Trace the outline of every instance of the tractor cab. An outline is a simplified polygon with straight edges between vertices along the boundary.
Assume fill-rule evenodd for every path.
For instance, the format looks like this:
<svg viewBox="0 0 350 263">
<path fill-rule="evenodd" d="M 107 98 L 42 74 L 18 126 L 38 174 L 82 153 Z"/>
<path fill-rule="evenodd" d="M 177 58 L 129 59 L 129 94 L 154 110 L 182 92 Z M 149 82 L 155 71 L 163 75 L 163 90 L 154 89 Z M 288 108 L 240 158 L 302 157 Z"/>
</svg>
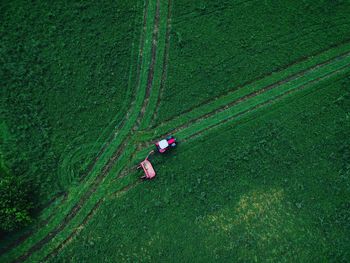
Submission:
<svg viewBox="0 0 350 263">
<path fill-rule="evenodd" d="M 155 143 L 156 148 L 159 153 L 163 153 L 172 148 L 176 147 L 177 143 L 176 144 L 176 140 L 173 136 L 169 136 L 165 139 L 163 139 Z"/>
</svg>

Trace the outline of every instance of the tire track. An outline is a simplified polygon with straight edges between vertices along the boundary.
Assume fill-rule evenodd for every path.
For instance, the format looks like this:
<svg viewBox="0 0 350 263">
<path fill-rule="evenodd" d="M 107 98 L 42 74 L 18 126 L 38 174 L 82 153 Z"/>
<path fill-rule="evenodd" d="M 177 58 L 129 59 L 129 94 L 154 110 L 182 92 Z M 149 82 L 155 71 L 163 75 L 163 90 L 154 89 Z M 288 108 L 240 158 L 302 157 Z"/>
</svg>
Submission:
<svg viewBox="0 0 350 263">
<path fill-rule="evenodd" d="M 104 143 L 102 147 L 98 152 L 94 159 L 90 162 L 83 174 L 79 179 L 79 182 L 82 182 L 86 177 L 94 168 L 99 159 L 109 146 L 116 137 L 118 133 L 119 128 L 124 126 L 129 113 L 128 111 L 126 115 L 123 119 L 114 129 L 112 134 L 107 137 L 107 142 Z M 36 231 L 32 230 L 27 233 L 17 239 L 4 248 L 0 249 L 0 255 L 4 254 L 16 247 L 22 243 L 30 237 L 30 236 Z M 53 217 L 55 213 L 53 213 L 50 217 L 43 222 L 39 224 L 39 228 L 46 225 L 49 221 Z M 138 63 L 137 72 L 137 79 L 139 79 L 140 73 L 141 63 Z M 143 21 L 143 30 L 145 31 L 146 20 L 146 16 L 144 14 Z M 64 197 L 61 203 L 64 203 L 67 198 L 67 193 L 62 194 Z M 140 42 L 138 43 L 143 43 L 144 34 L 140 34 Z M 53 198 L 54 199 L 48 203 L 51 203 L 60 196 L 60 195 Z M 132 102 L 135 100 L 135 93 L 133 93 Z M 146 11 L 145 14 L 146 14 L 148 5 L 145 6 Z M 140 49 L 142 49 L 144 45 L 140 45 Z M 46 207 L 50 205 L 44 206 Z"/>
<path fill-rule="evenodd" d="M 135 182 L 126 186 L 119 190 L 111 194 L 114 197 L 118 197 L 122 195 L 123 194 L 124 194 L 138 185 L 144 180 L 140 179 Z"/>
<path fill-rule="evenodd" d="M 350 64 L 344 66 L 321 77 L 312 80 L 294 89 L 289 90 L 257 105 L 251 108 L 239 113 L 232 116 L 226 119 L 198 131 L 183 139 L 182 142 L 187 142 L 195 138 L 212 129 L 222 125 L 232 120 L 248 114 L 254 111 L 262 108 L 269 105 L 276 103 L 290 95 L 299 91 L 306 89 L 311 85 L 317 84 L 321 81 L 328 79 L 334 76 L 348 68 Z M 136 182 L 124 187 L 123 189 L 111 194 L 113 196 L 118 196 L 121 191 L 125 192 L 131 190 L 141 182 L 136 180 Z M 119 177 L 127 176 L 136 169 L 137 165 L 127 168 L 120 172 Z"/>
<path fill-rule="evenodd" d="M 336 56 L 331 58 L 313 66 L 298 72 L 282 80 L 278 81 L 263 88 L 253 92 L 235 100 L 228 104 L 219 107 L 212 111 L 193 119 L 188 121 L 182 125 L 179 126 L 161 135 L 157 135 L 157 137 L 162 137 L 179 132 L 187 128 L 196 123 L 213 116 L 232 107 L 237 105 L 250 99 L 263 93 L 276 88 L 291 81 L 295 80 L 320 68 L 327 65 L 350 56 L 350 52 L 349 51 Z M 137 146 L 137 150 L 132 154 L 131 160 L 134 159 L 137 153 L 149 147 L 157 141 L 153 140 L 147 142 L 140 142 Z M 121 172 L 118 178 L 128 175 L 131 171 L 135 170 L 136 166 L 125 169 Z M 214 100 L 219 100 L 223 97 L 228 95 L 224 95 L 219 98 L 215 98 Z M 160 127 L 163 123 L 151 130 L 155 130 Z M 306 84 L 304 85 L 309 85 L 309 82 Z M 246 87 L 245 85 L 240 88 Z M 202 105 L 202 107 L 206 105 Z"/>
<path fill-rule="evenodd" d="M 347 68 L 350 65 L 346 65 L 341 68 L 330 73 L 326 75 L 315 79 L 299 87 L 285 92 L 271 99 L 253 107 L 245 111 L 235 115 L 218 123 L 208 127 L 193 134 L 181 141 L 185 142 L 189 141 L 197 137 L 211 129 L 217 127 L 234 119 L 250 113 L 256 110 L 272 104 L 277 103 L 284 98 L 288 97 L 287 96 L 302 90 L 306 88 L 311 85 L 312 85 L 336 75 L 340 72 Z M 131 184 L 116 192 L 110 195 L 119 197 L 118 196 L 132 189 L 138 185 L 141 181 L 137 181 Z M 137 166 L 125 169 L 119 175 L 127 176 L 129 172 L 131 172 Z"/>
<path fill-rule="evenodd" d="M 157 49 L 157 45 L 159 34 L 160 11 L 160 0 L 157 0 L 154 26 L 153 31 L 152 42 L 151 61 L 148 73 L 146 90 L 145 97 L 143 102 L 142 107 L 137 118 L 136 123 L 132 129 L 133 132 L 137 130 L 139 127 L 141 123 L 141 121 L 144 116 L 149 100 L 149 99 L 153 85 L 153 83 L 155 68 Z"/>
<path fill-rule="evenodd" d="M 81 232 L 89 221 L 96 213 L 98 209 L 101 205 L 105 199 L 101 198 L 94 206 L 91 210 L 79 225 L 78 227 L 74 228 L 74 229 L 68 237 L 63 241 L 49 254 L 42 260 L 45 262 L 57 255 L 60 251 L 70 243 L 72 242 L 73 238 Z M 128 185 L 117 191 L 112 194 L 113 197 L 118 197 L 123 194 L 127 192 L 135 187 L 142 182 L 139 180 L 132 184 Z"/>
<path fill-rule="evenodd" d="M 95 192 L 99 185 L 103 180 L 113 165 L 115 161 L 125 149 L 126 144 L 124 144 L 120 147 L 119 147 L 117 152 L 106 166 L 93 183 L 92 187 L 89 188 L 80 199 L 73 207 L 63 220 L 55 229 L 51 231 L 42 239 L 30 248 L 26 253 L 19 257 L 12 262 L 23 262 L 31 256 L 35 252 L 39 250 L 47 243 L 53 239 L 58 233 L 62 231 L 65 227 L 76 215 L 80 211 L 84 204 L 91 196 Z"/>
<path fill-rule="evenodd" d="M 290 90 L 273 98 L 253 107 L 249 109 L 208 127 L 193 134 L 183 140 L 185 142 L 194 138 L 207 131 L 208 130 L 223 124 L 231 120 L 273 103 L 279 101 L 279 100 L 308 86 L 330 77 L 336 74 L 348 66 L 347 64 L 346 66 L 322 77 L 317 78 L 295 89 Z M 53 253 L 57 254 L 61 248 L 71 240 L 82 228 L 89 220 L 93 215 L 102 202 L 101 198 L 85 218 L 78 228 L 74 230 L 68 238 L 57 247 L 54 249 Z M 256 96 L 271 89 L 298 78 L 298 76 L 293 76 L 284 80 L 269 86 L 257 92 L 252 93 L 234 102 L 236 104 L 240 102 Z M 118 148 L 118 154 L 115 155 L 104 169 L 102 174 L 106 174 L 109 172 L 115 161 L 120 155 L 124 150 L 127 144 L 123 144 L 123 147 Z M 298 75 L 304 75 L 328 63 L 326 62 L 319 64 L 310 69 L 306 70 Z M 219 109 L 220 111 L 216 111 L 204 117 L 204 116 L 194 121 L 189 123 L 192 124 L 196 122 L 214 115 L 223 110 L 227 109 L 227 106 L 223 109 Z M 132 184 L 123 188 L 120 192 L 125 192 L 133 188 L 136 184 Z M 179 131 L 191 126 L 192 125 L 186 125 L 187 126 L 182 126 L 176 129 L 176 131 Z M 95 184 L 93 190 L 94 192 L 99 184 Z M 50 253 L 45 259 L 52 257 L 53 255 Z M 122 172 L 119 174 L 124 176 L 125 172 Z M 339 59 L 347 55 L 344 55 L 337 59 Z M 142 118 L 142 113 L 138 118 Z M 124 171 L 129 171 L 129 168 Z M 118 191 L 116 194 L 120 193 Z"/>
<path fill-rule="evenodd" d="M 349 64 L 324 76 L 320 77 L 317 78 L 297 88 L 289 90 L 277 96 L 259 104 L 251 108 L 232 116 L 213 125 L 209 126 L 204 129 L 197 132 L 182 140 L 184 142 L 188 141 L 213 128 L 217 127 L 225 123 L 234 119 L 242 116 L 256 110 L 273 103 L 277 103 L 280 100 L 290 95 L 306 88 L 311 85 L 315 84 L 323 80 L 325 80 L 333 76 L 347 68 L 349 68 Z"/>
<path fill-rule="evenodd" d="M 159 107 L 162 99 L 164 95 L 165 85 L 165 84 L 167 77 L 168 65 L 169 57 L 170 43 L 171 23 L 172 0 L 168 0 L 168 6 L 167 21 L 166 30 L 165 47 L 163 60 L 162 73 L 161 81 L 160 86 L 160 91 L 157 99 L 155 111 L 151 119 L 150 126 L 152 127 L 153 124 L 157 117 L 159 111 Z"/>
<path fill-rule="evenodd" d="M 59 225 L 41 240 L 33 246 L 24 254 L 15 260 L 14 262 L 22 262 L 29 258 L 32 254 L 42 248 L 47 243 L 55 237 L 58 233 L 62 231 L 67 224 L 72 220 L 81 209 L 86 201 L 95 193 L 97 189 L 126 148 L 128 142 L 132 135 L 133 131 L 136 131 L 144 115 L 144 111 L 147 105 L 153 84 L 153 80 L 156 57 L 158 36 L 158 30 L 160 18 L 160 0 L 157 0 L 156 15 L 155 13 L 154 27 L 152 41 L 152 53 L 151 62 L 149 68 L 145 97 L 142 107 L 131 131 L 123 140 L 120 147 L 116 151 L 103 168 L 101 173 L 96 178 L 91 187 L 84 194 L 77 204 L 75 204 L 71 210 Z M 85 218 L 80 227 L 86 224 L 101 204 L 104 199 L 100 199 L 95 205 L 94 207 Z M 78 231 L 76 228 L 63 243 L 69 241 Z M 63 244 L 59 244 L 59 246 L 54 249 L 52 253 L 55 254 L 63 247 Z M 144 22 L 146 23 L 147 9 L 144 10 Z M 141 67 L 138 72 L 139 78 L 141 75 Z M 52 257 L 51 253 L 48 253 L 47 258 Z M 144 51 L 140 51 L 140 56 L 142 57 Z M 144 24 L 144 35 L 146 28 Z M 138 84 L 140 84 L 140 77 L 138 80 Z"/>
<path fill-rule="evenodd" d="M 72 241 L 74 236 L 78 234 L 83 230 L 84 226 L 95 214 L 97 210 L 101 205 L 103 201 L 102 197 L 94 206 L 92 209 L 84 219 L 81 224 L 73 230 L 73 232 L 61 243 L 49 254 L 42 260 L 45 262 L 46 262 L 51 258 L 58 254 L 61 249 L 62 249 Z"/>
<path fill-rule="evenodd" d="M 117 125 L 114 129 L 112 134 L 108 137 L 106 142 L 99 151 L 93 160 L 88 166 L 86 170 L 83 174 L 84 175 L 79 178 L 79 182 L 82 182 L 86 177 L 94 168 L 102 155 L 110 145 L 116 137 L 118 133 L 119 127 L 123 128 L 126 122 L 127 117 L 130 115 L 130 108 L 126 115 L 123 119 L 122 122 Z M 135 86 L 136 88 L 139 84 L 140 80 L 141 64 L 143 53 L 143 45 L 145 36 L 147 18 L 148 0 L 147 0 L 144 9 L 142 34 L 140 34 L 140 38 L 139 43 L 140 43 L 139 54 L 139 63 L 138 63 L 136 76 L 137 82 Z M 21 244 L 29 238 L 35 231 L 33 230 L 28 233 L 11 243 L 11 244 L 0 251 L 0 255 L 4 254 Z M 53 213 L 48 219 L 39 224 L 39 228 L 45 226 L 53 217 L 57 213 Z M 64 203 L 67 198 L 67 193 L 64 193 L 64 199 L 60 202 Z M 134 92 L 133 95 L 131 104 L 134 104 L 135 98 Z"/>
</svg>

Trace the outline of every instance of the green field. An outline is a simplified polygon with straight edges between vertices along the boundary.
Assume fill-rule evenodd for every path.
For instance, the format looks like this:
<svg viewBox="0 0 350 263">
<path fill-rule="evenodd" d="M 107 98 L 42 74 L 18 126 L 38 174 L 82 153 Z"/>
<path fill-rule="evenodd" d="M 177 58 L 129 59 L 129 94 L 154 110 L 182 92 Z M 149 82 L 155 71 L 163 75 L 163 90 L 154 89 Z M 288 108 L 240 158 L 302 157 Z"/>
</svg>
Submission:
<svg viewBox="0 0 350 263">
<path fill-rule="evenodd" d="M 19 1 L 1 3 L 1 61 L 0 72 L 4 84 L 1 90 L 0 149 L 0 262 L 6 262 L 266 262 L 346 262 L 350 260 L 349 196 L 350 150 L 350 26 L 348 18 L 350 3 L 346 1 L 208 1 L 136 0 L 128 1 L 29 3 Z M 180 141 L 178 147 L 164 155 L 157 154 L 150 156 L 158 176 L 154 181 L 142 181 L 134 166 L 154 147 L 153 142 L 171 133 Z"/>
</svg>

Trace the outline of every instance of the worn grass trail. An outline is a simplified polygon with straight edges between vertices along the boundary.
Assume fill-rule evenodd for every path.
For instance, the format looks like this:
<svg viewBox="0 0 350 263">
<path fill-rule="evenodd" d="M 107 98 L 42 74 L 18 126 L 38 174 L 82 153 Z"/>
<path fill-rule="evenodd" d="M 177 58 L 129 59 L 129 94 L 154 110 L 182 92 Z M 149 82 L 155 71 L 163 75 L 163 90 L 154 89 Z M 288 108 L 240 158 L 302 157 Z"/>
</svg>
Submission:
<svg viewBox="0 0 350 263">
<path fill-rule="evenodd" d="M 145 129 L 149 127 L 156 116 L 162 94 L 164 88 L 166 77 L 168 65 L 170 42 L 171 18 L 171 7 L 172 3 L 171 0 L 163 0 L 162 3 L 164 8 L 160 10 L 160 17 L 161 21 L 158 30 L 160 35 L 164 37 L 158 39 L 157 50 L 157 54 L 155 64 L 155 68 L 153 74 L 153 88 L 152 92 L 149 97 L 149 101 L 140 125 L 140 129 Z"/>
</svg>

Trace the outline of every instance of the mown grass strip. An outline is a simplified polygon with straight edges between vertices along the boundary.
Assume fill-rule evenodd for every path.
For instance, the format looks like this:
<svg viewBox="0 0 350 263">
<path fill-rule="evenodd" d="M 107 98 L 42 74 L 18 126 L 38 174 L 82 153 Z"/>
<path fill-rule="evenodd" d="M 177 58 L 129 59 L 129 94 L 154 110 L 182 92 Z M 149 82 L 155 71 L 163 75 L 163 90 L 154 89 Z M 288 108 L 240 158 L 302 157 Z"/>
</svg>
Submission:
<svg viewBox="0 0 350 263">
<path fill-rule="evenodd" d="M 290 91 L 298 91 L 296 90 L 303 91 L 294 95 L 300 94 L 304 96 L 309 93 L 317 91 L 319 86 L 320 82 L 327 81 L 337 78 L 341 75 L 343 76 L 349 73 L 350 69 L 349 69 L 348 65 L 343 65 L 338 67 L 334 67 L 332 71 L 324 74 L 317 74 L 317 78 L 310 82 L 306 82 L 305 84 L 300 86 L 301 85 L 294 86 L 291 84 L 289 85 L 295 87 L 289 90 Z M 234 118 L 235 124 L 246 122 L 253 119 L 252 118 L 257 115 L 257 111 L 254 110 L 246 112 L 244 115 L 240 115 L 236 118 Z M 123 184 L 122 189 L 126 189 L 129 190 L 137 186 L 138 179 L 135 178 L 135 176 L 128 176 L 129 180 L 128 181 L 129 185 Z M 199 135 L 203 136 L 205 134 L 209 132 L 213 132 L 213 129 L 209 129 L 205 128 L 195 132 L 190 134 L 186 137 L 186 140 L 192 139 L 194 135 Z M 272 101 L 268 99 L 269 104 L 262 104 L 267 105 L 280 105 L 280 103 L 275 103 L 285 99 L 289 96 L 282 96 L 281 98 Z M 121 190 L 121 185 L 116 192 L 110 189 L 110 195 L 107 195 L 112 198 L 119 195 L 114 194 Z M 228 125 L 232 126 L 232 122 L 224 122 L 224 124 L 221 122 L 218 124 Z M 290 94 L 287 89 L 282 95 L 286 94 L 288 95 Z M 308 89 L 298 89 L 302 86 Z M 217 125 L 213 128 L 217 128 L 222 125 Z M 260 108 L 258 109 L 265 109 L 266 107 Z M 274 95 L 273 98 L 277 98 Z M 125 177 L 121 179 L 125 179 Z"/>
<path fill-rule="evenodd" d="M 166 43 L 166 37 L 168 22 L 168 0 L 160 0 L 160 21 L 158 31 L 158 35 L 157 50 L 155 67 L 153 79 L 152 92 L 151 92 L 144 116 L 140 125 L 140 129 L 144 129 L 147 128 L 151 121 L 154 113 L 157 106 L 157 103 L 159 96 L 162 79 L 163 72 Z"/>
<path fill-rule="evenodd" d="M 270 97 L 268 95 L 266 100 L 260 100 L 260 103 L 256 104 L 252 103 L 250 108 L 247 109 L 225 119 L 221 119 L 217 121 L 213 122 L 209 125 L 189 126 L 187 130 L 182 135 L 178 133 L 176 134 L 183 142 L 187 142 L 195 137 L 210 133 L 217 129 L 222 129 L 222 126 L 230 126 L 245 123 L 252 120 L 257 116 L 261 116 L 261 111 L 268 112 L 277 107 L 280 107 L 282 100 L 291 99 L 291 96 L 296 99 L 301 96 L 305 96 L 313 92 L 317 92 L 320 85 L 320 83 L 341 79 L 348 75 L 350 72 L 349 64 L 341 63 L 337 65 L 333 65 L 332 69 L 327 72 L 315 73 L 313 76 L 317 78 L 305 82 L 295 83 L 295 85 L 289 83 L 283 89 L 279 90 L 280 92 L 273 91 Z M 137 163 L 150 151 L 153 146 L 148 146 L 138 151 L 135 155 L 132 162 Z"/>
<path fill-rule="evenodd" d="M 149 66 L 147 70 L 147 78 L 145 83 L 146 87 L 145 91 L 144 100 L 140 109 L 137 117 L 136 122 L 132 129 L 133 132 L 139 129 L 141 123 L 144 117 L 147 106 L 148 108 L 149 100 L 153 87 L 154 73 L 155 73 L 157 54 L 157 47 L 159 39 L 158 40 L 159 35 L 160 13 L 160 0 L 156 0 L 156 7 L 154 19 L 154 25 L 152 34 L 152 38 L 151 57 L 150 56 Z"/>
<path fill-rule="evenodd" d="M 125 129 L 124 131 L 126 131 Z M 137 119 L 137 116 L 136 117 Z M 126 134 L 127 134 L 127 133 L 126 132 Z"/>
<path fill-rule="evenodd" d="M 329 84 L 343 79 L 350 75 L 350 67 L 345 67 L 338 71 L 331 73 L 318 81 L 316 81 L 306 84 L 305 88 L 298 89 L 291 93 L 286 93 L 277 99 L 273 100 L 269 103 L 266 103 L 260 107 L 255 110 L 250 111 L 245 114 L 240 115 L 235 118 L 223 123 L 223 125 L 217 125 L 211 128 L 198 133 L 198 135 L 194 135 L 186 140 L 190 140 L 200 135 L 216 133 L 215 132 L 219 130 L 222 131 L 225 129 L 227 130 L 238 125 L 244 125 L 258 118 L 263 114 L 273 114 L 273 111 L 281 107 L 287 107 L 294 102 L 304 97 L 317 92 L 327 87 L 327 85 L 323 85 L 325 82 Z"/>
<path fill-rule="evenodd" d="M 160 106 L 164 93 L 165 88 L 168 74 L 170 45 L 171 39 L 171 34 L 172 8 L 173 2 L 172 0 L 168 0 L 167 21 L 165 37 L 165 43 L 163 59 L 162 74 L 160 83 L 159 92 L 157 100 L 154 105 L 153 115 L 152 116 L 148 126 L 152 126 L 157 118 L 158 114 L 159 114 Z"/>
<path fill-rule="evenodd" d="M 184 139 L 192 135 L 194 131 L 199 131 L 215 125 L 241 113 L 246 111 L 277 97 L 292 90 L 295 90 L 303 86 L 316 80 L 321 79 L 331 74 L 349 66 L 350 62 L 350 56 L 345 57 L 345 58 L 322 67 L 306 74 L 301 77 L 285 83 L 276 88 L 267 91 L 249 99 L 237 105 L 212 116 L 194 124 L 176 133 L 180 140 L 182 138 Z"/>
<path fill-rule="evenodd" d="M 261 90 L 271 85 L 276 85 L 283 81 L 290 80 L 300 77 L 309 70 L 314 70 L 321 64 L 330 62 L 340 56 L 343 56 L 349 52 L 350 48 L 350 42 L 341 46 L 331 49 L 298 64 L 296 64 L 284 70 L 274 73 L 269 76 L 248 85 L 240 87 L 238 90 L 229 93 L 223 96 L 216 98 L 210 102 L 195 108 L 188 112 L 161 124 L 151 130 L 151 131 L 140 133 L 139 137 L 145 140 L 155 136 L 163 135 L 173 127 L 177 127 L 199 117 L 214 111 L 220 107 L 224 107 L 232 102 L 250 94 L 251 93 Z"/>
</svg>

